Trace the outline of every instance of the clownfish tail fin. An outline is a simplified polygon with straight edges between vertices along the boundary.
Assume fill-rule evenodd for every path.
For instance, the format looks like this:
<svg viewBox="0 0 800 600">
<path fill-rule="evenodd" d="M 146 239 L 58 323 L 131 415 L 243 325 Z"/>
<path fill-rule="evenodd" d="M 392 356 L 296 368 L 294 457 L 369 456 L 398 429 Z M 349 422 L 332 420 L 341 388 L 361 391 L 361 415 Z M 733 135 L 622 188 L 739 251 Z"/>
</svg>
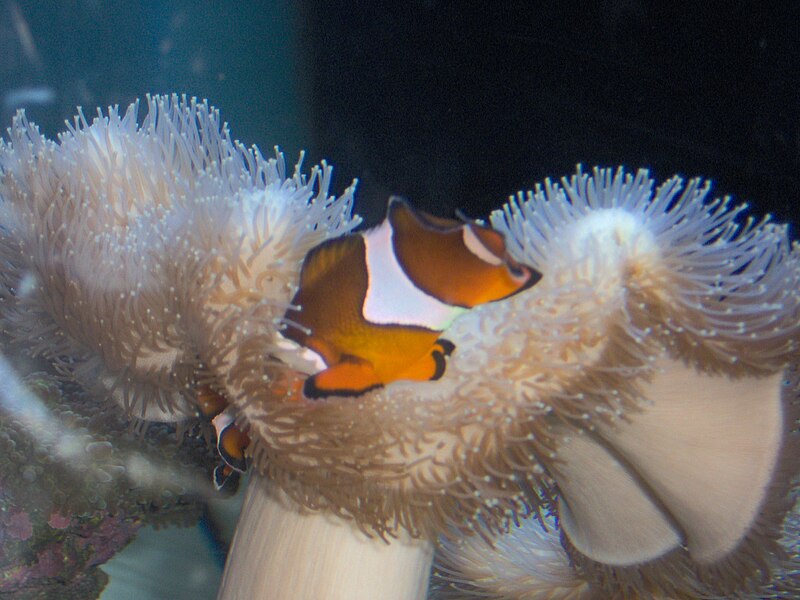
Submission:
<svg viewBox="0 0 800 600">
<path fill-rule="evenodd" d="M 240 473 L 221 461 L 214 469 L 212 479 L 215 490 L 226 497 L 234 495 L 238 489 L 240 478 Z"/>
</svg>

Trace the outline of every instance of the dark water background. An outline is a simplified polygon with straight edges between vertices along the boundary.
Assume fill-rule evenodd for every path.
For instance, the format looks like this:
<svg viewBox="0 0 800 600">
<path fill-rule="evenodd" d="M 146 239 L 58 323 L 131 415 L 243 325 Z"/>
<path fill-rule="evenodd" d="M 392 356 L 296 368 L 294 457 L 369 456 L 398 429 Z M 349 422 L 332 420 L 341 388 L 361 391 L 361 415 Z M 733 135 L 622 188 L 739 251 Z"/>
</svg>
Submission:
<svg viewBox="0 0 800 600">
<path fill-rule="evenodd" d="M 306 147 L 311 161 L 326 158 L 336 165 L 338 190 L 354 176 L 361 180 L 358 209 L 373 223 L 381 218 L 388 194 L 398 193 L 435 212 L 449 215 L 456 206 L 477 217 L 502 203 L 508 195 L 546 177 L 570 174 L 576 163 L 650 167 L 659 179 L 676 173 L 707 176 L 718 182 L 715 190 L 752 203 L 758 213 L 773 211 L 780 220 L 797 220 L 800 180 L 800 3 L 723 2 L 675 3 L 616 0 L 587 3 L 395 1 L 391 3 L 309 1 L 145 2 L 6 0 L 0 7 L 0 94 L 31 87 L 53 90 L 51 102 L 29 104 L 29 114 L 53 135 L 79 104 L 91 112 L 96 106 L 123 105 L 148 92 L 180 92 L 205 98 L 221 109 L 235 136 L 268 152 L 277 143 L 291 155 Z M 35 52 L 27 50 L 18 31 L 20 14 L 28 28 Z M 9 123 L 11 106 L 3 102 L 2 123 Z"/>
</svg>

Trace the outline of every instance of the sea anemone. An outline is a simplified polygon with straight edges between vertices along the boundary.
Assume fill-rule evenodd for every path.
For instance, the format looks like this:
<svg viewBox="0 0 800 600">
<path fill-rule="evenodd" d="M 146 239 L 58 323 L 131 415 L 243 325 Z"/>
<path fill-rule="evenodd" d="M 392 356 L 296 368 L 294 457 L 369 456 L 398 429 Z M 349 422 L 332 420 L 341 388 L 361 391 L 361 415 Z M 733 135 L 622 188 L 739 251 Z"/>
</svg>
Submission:
<svg viewBox="0 0 800 600">
<path fill-rule="evenodd" d="M 337 199 L 329 196 L 330 166 L 287 177 L 281 154 L 269 160 L 231 140 L 216 111 L 192 100 L 154 97 L 140 126 L 135 103 L 120 117 L 116 108 L 88 123 L 81 114 L 57 143 L 48 142 L 19 114 L 0 152 L 0 235 L 2 319 L 9 336 L 53 360 L 63 373 L 112 397 L 135 419 L 182 420 L 196 413 L 192 391 L 198 383 L 211 385 L 228 399 L 253 443 L 248 450 L 255 470 L 227 566 L 220 598 L 251 598 L 268 588 L 273 597 L 411 598 L 424 595 L 435 540 L 477 534 L 489 541 L 532 514 L 554 519 L 574 578 L 553 585 L 614 597 L 732 593 L 757 587 L 780 565 L 782 522 L 789 508 L 791 479 L 798 471 L 795 426 L 798 390 L 785 369 L 798 358 L 800 250 L 789 243 L 785 226 L 749 219 L 726 199 L 708 200 L 709 183 L 672 178 L 657 189 L 648 174 L 596 169 L 516 197 L 491 217 L 515 259 L 543 273 L 540 284 L 513 297 L 477 308 L 458 318 L 444 334 L 456 346 L 441 380 L 427 382 L 398 381 L 357 398 L 333 398 L 312 402 L 300 397 L 298 384 L 313 367 L 280 335 L 306 252 L 321 241 L 350 231 L 359 221 L 351 216 L 352 185 Z"/>
<path fill-rule="evenodd" d="M 781 523 L 790 506 L 789 489 L 797 467 L 797 389 L 783 373 L 797 357 L 800 326 L 800 251 L 789 243 L 786 226 L 746 218 L 728 199 L 708 200 L 709 183 L 673 177 L 657 189 L 646 171 L 596 170 L 590 175 L 580 170 L 560 185 L 548 181 L 526 197 L 518 196 L 491 217 L 516 259 L 543 272 L 543 280 L 532 289 L 507 300 L 482 306 L 459 318 L 445 334 L 456 346 L 443 379 L 428 383 L 396 382 L 363 398 L 309 404 L 274 402 L 252 382 L 242 396 L 262 398 L 241 408 L 255 440 L 255 463 L 297 505 L 332 511 L 379 535 L 423 538 L 479 534 L 490 539 L 532 512 L 554 513 L 578 581 L 562 582 L 570 590 L 587 581 L 592 593 L 613 597 L 660 595 L 687 597 L 755 588 L 779 566 Z M 224 588 L 231 590 L 257 568 L 246 555 L 271 564 L 268 546 L 248 546 L 241 537 L 234 545 Z M 249 506 L 264 511 L 270 502 L 258 500 L 260 486 L 252 486 Z M 255 531 L 246 509 L 242 523 Z"/>
<path fill-rule="evenodd" d="M 0 144 L 0 252 L 4 265 L 0 278 L 4 330 L 33 353 L 49 357 L 64 373 L 101 394 L 112 396 L 134 418 L 177 421 L 196 414 L 191 388 L 199 381 L 213 380 L 224 364 L 228 348 L 261 331 L 275 333 L 292 293 L 305 252 L 326 238 L 346 232 L 359 222 L 350 216 L 353 186 L 337 199 L 327 196 L 332 168 L 323 164 L 304 176 L 299 160 L 292 175 L 287 175 L 282 153 L 266 160 L 256 148 L 248 149 L 232 140 L 217 111 L 201 101 L 176 96 L 147 98 L 147 116 L 138 124 L 138 101 L 121 115 L 116 107 L 88 122 L 81 111 L 57 143 L 45 139 L 20 111 L 14 119 L 8 141 Z"/>
</svg>

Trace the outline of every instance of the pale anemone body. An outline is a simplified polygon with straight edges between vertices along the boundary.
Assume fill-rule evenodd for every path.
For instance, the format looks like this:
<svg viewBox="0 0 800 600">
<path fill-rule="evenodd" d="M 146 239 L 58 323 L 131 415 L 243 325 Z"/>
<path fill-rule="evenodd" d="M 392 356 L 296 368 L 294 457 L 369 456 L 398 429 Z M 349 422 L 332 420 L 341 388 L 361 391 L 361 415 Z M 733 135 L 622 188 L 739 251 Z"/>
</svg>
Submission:
<svg viewBox="0 0 800 600">
<path fill-rule="evenodd" d="M 217 383 L 228 374 L 230 347 L 251 336 L 261 335 L 266 348 L 279 343 L 277 332 L 306 251 L 330 236 L 340 235 L 358 224 L 351 216 L 353 187 L 337 199 L 328 195 L 331 168 L 324 164 L 303 176 L 299 162 L 293 174 L 287 175 L 281 153 L 270 160 L 232 140 L 217 111 L 202 103 L 174 96 L 147 98 L 147 116 L 138 124 L 138 101 L 121 114 L 114 107 L 89 123 L 81 114 L 57 143 L 44 139 L 20 112 L 10 130 L 10 141 L 0 146 L 0 252 L 6 265 L 2 274 L 3 317 L 8 334 L 51 359 L 85 385 L 111 394 L 132 416 L 157 420 L 179 420 L 195 413 L 190 386 L 205 378 Z"/>
</svg>

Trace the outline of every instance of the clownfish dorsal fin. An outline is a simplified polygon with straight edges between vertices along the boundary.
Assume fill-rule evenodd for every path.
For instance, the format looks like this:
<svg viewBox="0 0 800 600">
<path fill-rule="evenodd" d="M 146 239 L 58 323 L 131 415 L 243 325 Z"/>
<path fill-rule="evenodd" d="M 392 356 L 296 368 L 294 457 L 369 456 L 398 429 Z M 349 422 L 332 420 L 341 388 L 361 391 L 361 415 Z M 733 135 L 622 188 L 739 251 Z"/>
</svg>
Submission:
<svg viewBox="0 0 800 600">
<path fill-rule="evenodd" d="M 489 264 L 499 265 L 507 260 L 507 256 L 504 238 L 500 233 L 477 222 L 473 221 L 464 225 L 464 242 L 471 252 Z"/>
<path fill-rule="evenodd" d="M 353 258 L 363 251 L 363 239 L 357 235 L 347 235 L 325 241 L 310 251 L 306 258 L 302 268 L 300 279 L 300 288 L 307 288 L 312 287 L 318 282 L 333 268 L 338 266 L 342 260 Z"/>
<path fill-rule="evenodd" d="M 457 219 L 463 224 L 476 224 L 474 223 L 481 224 L 477 220 L 469 217 L 460 209 L 456 208 L 454 212 Z"/>
<path fill-rule="evenodd" d="M 465 215 L 458 207 L 454 213 L 463 222 L 464 243 L 474 254 L 490 264 L 499 265 L 506 259 L 506 251 L 504 238 L 500 233 L 487 226 L 485 222 L 479 219 L 473 219 Z"/>
<path fill-rule="evenodd" d="M 458 230 L 464 224 L 459 220 L 432 215 L 423 211 L 417 211 L 403 198 L 396 196 L 392 196 L 389 201 L 387 212 L 387 218 L 395 231 L 412 231 L 420 228 L 432 231 L 441 232 L 446 232 Z"/>
</svg>

